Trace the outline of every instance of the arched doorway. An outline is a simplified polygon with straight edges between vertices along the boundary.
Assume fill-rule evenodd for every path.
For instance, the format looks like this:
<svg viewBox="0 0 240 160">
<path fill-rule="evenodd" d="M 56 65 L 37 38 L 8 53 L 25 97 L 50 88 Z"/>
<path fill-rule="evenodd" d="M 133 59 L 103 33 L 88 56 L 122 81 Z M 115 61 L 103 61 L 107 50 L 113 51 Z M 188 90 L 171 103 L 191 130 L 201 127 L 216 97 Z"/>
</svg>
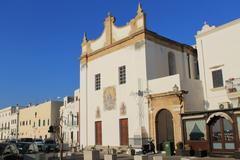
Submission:
<svg viewBox="0 0 240 160">
<path fill-rule="evenodd" d="M 163 143 L 167 141 L 174 143 L 174 131 L 173 122 L 173 118 L 172 114 L 168 110 L 164 109 L 162 110 L 161 110 L 157 113 L 155 121 L 156 125 L 156 138 L 157 150 L 159 151 L 163 150 Z"/>
<path fill-rule="evenodd" d="M 210 132 L 211 144 L 212 150 L 216 152 L 229 151 L 235 150 L 235 140 L 234 129 L 233 125 L 231 121 L 223 117 L 219 116 L 212 118 L 212 120 L 210 122 Z"/>
</svg>

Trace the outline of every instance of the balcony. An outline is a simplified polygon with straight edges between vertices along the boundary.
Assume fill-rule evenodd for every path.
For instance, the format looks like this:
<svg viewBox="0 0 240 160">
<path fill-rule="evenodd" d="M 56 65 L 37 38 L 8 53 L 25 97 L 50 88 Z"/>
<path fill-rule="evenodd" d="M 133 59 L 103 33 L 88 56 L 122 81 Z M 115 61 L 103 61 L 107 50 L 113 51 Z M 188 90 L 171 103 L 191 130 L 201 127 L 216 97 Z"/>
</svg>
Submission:
<svg viewBox="0 0 240 160">
<path fill-rule="evenodd" d="M 227 93 L 227 94 L 230 100 L 231 99 L 232 99 L 240 97 L 240 78 L 231 78 L 225 81 L 226 86 L 225 86 Z"/>
<path fill-rule="evenodd" d="M 0 131 L 9 130 L 10 130 L 10 127 L 2 127 L 4 128 L 0 128 Z"/>
<path fill-rule="evenodd" d="M 72 121 L 74 122 L 64 123 L 64 125 L 62 126 L 71 128 L 74 127 L 78 127 L 77 121 Z"/>
</svg>

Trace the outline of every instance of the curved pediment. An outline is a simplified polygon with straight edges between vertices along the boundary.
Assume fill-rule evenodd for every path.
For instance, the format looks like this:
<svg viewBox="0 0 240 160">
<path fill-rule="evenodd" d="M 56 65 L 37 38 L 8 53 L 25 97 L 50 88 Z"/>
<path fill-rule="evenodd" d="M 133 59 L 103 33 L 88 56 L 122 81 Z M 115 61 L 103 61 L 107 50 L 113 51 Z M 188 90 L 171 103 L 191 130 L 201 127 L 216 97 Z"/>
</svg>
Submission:
<svg viewBox="0 0 240 160">
<path fill-rule="evenodd" d="M 100 37 L 94 40 L 89 40 L 87 39 L 85 33 L 84 36 L 82 44 L 82 56 L 88 54 L 89 54 L 100 49 L 108 46 L 114 43 L 132 35 L 134 33 L 138 31 L 146 28 L 145 19 L 145 15 L 140 4 L 139 3 L 137 14 L 131 21 L 124 26 L 119 27 L 115 25 L 115 18 L 109 14 L 108 15 L 105 20 L 104 23 L 104 29 Z"/>
</svg>

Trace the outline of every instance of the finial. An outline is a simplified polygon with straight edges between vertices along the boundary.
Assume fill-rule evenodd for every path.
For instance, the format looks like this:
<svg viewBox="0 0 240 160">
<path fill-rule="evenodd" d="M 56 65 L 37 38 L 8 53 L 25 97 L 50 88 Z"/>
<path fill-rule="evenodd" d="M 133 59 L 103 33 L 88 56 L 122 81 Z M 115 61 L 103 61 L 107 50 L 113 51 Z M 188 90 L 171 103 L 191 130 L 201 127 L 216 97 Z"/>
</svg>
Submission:
<svg viewBox="0 0 240 160">
<path fill-rule="evenodd" d="M 88 41 L 86 36 L 86 32 L 84 32 L 83 41 L 83 43 L 86 43 Z"/>
<path fill-rule="evenodd" d="M 207 21 L 204 21 L 204 25 L 207 25 Z"/>
<path fill-rule="evenodd" d="M 143 11 L 141 3 L 139 1 L 138 7 L 137 14 L 139 14 L 143 13 Z"/>
<path fill-rule="evenodd" d="M 109 12 L 107 14 L 109 18 L 111 16 L 111 12 Z"/>
</svg>

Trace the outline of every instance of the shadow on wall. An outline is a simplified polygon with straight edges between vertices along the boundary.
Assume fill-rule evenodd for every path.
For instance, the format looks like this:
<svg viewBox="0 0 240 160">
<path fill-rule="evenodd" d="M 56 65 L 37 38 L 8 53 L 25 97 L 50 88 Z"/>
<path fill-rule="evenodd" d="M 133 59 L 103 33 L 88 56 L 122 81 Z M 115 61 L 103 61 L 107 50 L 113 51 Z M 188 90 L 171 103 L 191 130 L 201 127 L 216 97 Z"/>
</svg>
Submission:
<svg viewBox="0 0 240 160">
<path fill-rule="evenodd" d="M 206 105 L 206 101 L 204 101 L 203 89 L 202 82 L 200 80 L 186 79 L 184 81 L 183 79 L 182 85 L 184 86 L 183 89 L 184 90 L 188 91 L 188 93 L 189 94 L 185 95 L 185 105 L 184 110 L 185 112 L 198 111 L 202 111 L 206 110 L 205 105 L 208 106 L 210 105 Z"/>
</svg>

